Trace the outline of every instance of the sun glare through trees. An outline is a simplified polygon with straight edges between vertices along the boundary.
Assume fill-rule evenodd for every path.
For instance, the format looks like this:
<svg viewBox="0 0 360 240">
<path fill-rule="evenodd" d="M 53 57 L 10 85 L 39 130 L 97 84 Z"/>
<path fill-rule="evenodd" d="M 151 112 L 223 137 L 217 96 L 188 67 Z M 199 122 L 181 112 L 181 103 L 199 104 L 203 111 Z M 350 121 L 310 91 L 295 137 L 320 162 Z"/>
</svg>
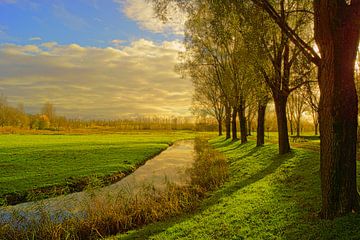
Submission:
<svg viewBox="0 0 360 240">
<path fill-rule="evenodd" d="M 188 0 L 100 0 L 82 1 L 0 0 L 0 239 L 360 239 L 360 202 L 359 137 L 360 49 L 360 0 Z"/>
</svg>

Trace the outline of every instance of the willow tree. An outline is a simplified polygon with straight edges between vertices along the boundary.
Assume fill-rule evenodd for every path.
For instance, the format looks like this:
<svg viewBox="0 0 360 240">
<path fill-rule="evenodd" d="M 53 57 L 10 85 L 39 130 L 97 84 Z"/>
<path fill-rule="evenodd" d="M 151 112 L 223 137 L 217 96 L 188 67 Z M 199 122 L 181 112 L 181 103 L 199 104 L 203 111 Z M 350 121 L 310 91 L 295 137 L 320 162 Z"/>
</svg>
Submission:
<svg viewBox="0 0 360 240">
<path fill-rule="evenodd" d="M 270 18 L 276 23 L 288 38 L 304 55 L 310 61 L 318 67 L 318 81 L 320 89 L 319 115 L 320 121 L 320 162 L 322 202 L 321 216 L 330 219 L 352 212 L 360 211 L 359 198 L 356 182 L 356 158 L 358 115 L 358 101 L 354 78 L 354 69 L 360 34 L 360 0 L 317 0 L 297 1 L 300 2 L 313 3 L 313 9 L 305 9 L 296 12 L 306 12 L 313 13 L 314 37 L 318 47 L 319 53 L 304 39 L 298 34 L 291 24 L 281 15 L 281 9 L 276 8 L 273 2 L 285 2 L 285 0 L 274 1 L 270 0 L 228 0 L 229 2 L 241 5 L 245 2 L 252 2 L 267 13 Z M 170 2 L 176 2 L 185 6 L 192 1 L 176 0 L 153 0 L 160 9 Z M 209 1 L 210 4 L 217 1 Z"/>
<path fill-rule="evenodd" d="M 207 65 L 209 70 L 213 71 L 215 76 L 213 79 L 217 81 L 217 85 L 221 92 L 226 106 L 231 106 L 232 112 L 232 134 L 233 140 L 237 140 L 237 129 L 236 125 L 237 115 L 239 114 L 241 133 L 241 142 L 244 143 L 247 141 L 245 109 L 246 98 L 249 93 L 248 89 L 249 85 L 247 75 L 247 68 L 245 58 L 245 53 L 244 49 L 241 45 L 242 39 L 239 33 L 233 25 L 239 23 L 238 16 L 233 10 L 231 14 L 220 16 L 212 11 L 206 3 L 208 1 L 198 1 L 196 8 L 192 8 L 192 13 L 187 21 L 185 33 L 185 45 L 187 50 L 184 55 L 186 59 L 185 62 L 192 62 L 187 66 Z M 228 107 L 226 112 L 228 113 Z"/>
<path fill-rule="evenodd" d="M 247 41 L 249 48 L 249 54 L 252 58 L 257 70 L 263 75 L 263 79 L 270 89 L 274 100 L 277 121 L 278 135 L 279 153 L 284 154 L 290 152 L 290 147 L 287 121 L 288 123 L 286 108 L 289 96 L 294 91 L 303 85 L 308 80 L 305 76 L 308 74 L 309 70 L 305 68 L 301 68 L 297 67 L 303 60 L 299 50 L 290 40 L 286 33 L 275 26 L 274 22 L 261 12 L 259 13 L 257 9 L 251 4 L 246 5 L 242 4 L 238 6 L 238 10 L 246 18 L 248 27 L 244 33 L 247 37 Z M 279 1 L 276 6 L 280 9 L 280 17 L 292 25 L 298 34 L 304 35 L 308 35 L 308 27 L 311 20 L 307 12 L 297 11 L 305 5 L 295 0 Z"/>
<path fill-rule="evenodd" d="M 194 88 L 193 101 L 193 110 L 203 112 L 215 118 L 218 124 L 218 135 L 222 137 L 222 129 L 223 123 L 225 116 L 225 110 L 224 101 L 222 100 L 223 96 L 217 84 L 217 80 L 215 80 L 217 77 L 212 68 L 206 65 L 191 65 L 186 67 L 192 80 Z"/>
<path fill-rule="evenodd" d="M 213 99 L 212 102 L 218 101 L 218 106 L 224 106 L 225 116 L 226 138 L 227 140 L 231 137 L 231 123 L 231 112 L 233 105 L 233 94 L 232 82 L 230 78 L 229 67 L 229 57 L 226 53 L 223 47 L 217 44 L 216 36 L 212 34 L 206 34 L 208 29 L 203 20 L 201 19 L 212 16 L 208 15 L 208 10 L 205 5 L 199 6 L 193 13 L 187 22 L 185 34 L 185 42 L 186 52 L 182 54 L 181 58 L 183 63 L 178 65 L 179 68 L 188 73 L 193 80 L 198 89 L 207 89 L 209 84 L 213 90 L 218 95 L 218 99 Z"/>
<path fill-rule="evenodd" d="M 360 34 L 360 0 L 313 0 L 314 24 L 314 36 L 319 50 L 319 54 L 298 35 L 280 15 L 269 0 L 251 0 L 266 12 L 286 34 L 293 43 L 301 50 L 304 55 L 318 67 L 318 81 L 320 89 L 319 115 L 320 121 L 321 184 L 322 196 L 322 206 L 321 215 L 325 218 L 331 219 L 352 212 L 357 212 L 360 208 L 356 180 L 356 158 L 358 115 L 358 101 L 354 78 L 354 69 Z"/>
</svg>

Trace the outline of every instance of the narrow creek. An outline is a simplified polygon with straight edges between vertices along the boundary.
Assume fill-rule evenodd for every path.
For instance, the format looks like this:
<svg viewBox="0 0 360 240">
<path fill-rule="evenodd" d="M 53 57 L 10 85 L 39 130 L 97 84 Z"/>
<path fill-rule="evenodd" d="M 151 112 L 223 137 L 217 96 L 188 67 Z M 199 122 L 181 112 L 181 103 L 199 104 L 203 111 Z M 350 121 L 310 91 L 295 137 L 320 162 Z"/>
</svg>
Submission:
<svg viewBox="0 0 360 240">
<path fill-rule="evenodd" d="M 41 218 L 44 212 L 48 213 L 50 217 L 56 221 L 61 221 L 61 219 L 74 215 L 78 215 L 82 213 L 84 208 L 84 203 L 92 200 L 96 196 L 100 196 L 115 199 L 120 196 L 124 191 L 128 194 L 138 193 L 147 186 L 160 190 L 165 187 L 167 183 L 180 184 L 178 185 L 186 184 L 187 178 L 185 171 L 192 166 L 194 159 L 194 140 L 181 140 L 176 142 L 171 146 L 153 158 L 149 160 L 132 173 L 118 182 L 109 186 L 94 190 L 75 193 L 34 202 L 23 203 L 13 206 L 4 207 L 0 208 L 0 222 L 5 223 L 14 223 L 13 216 L 15 214 L 22 219 L 22 222 L 37 220 Z"/>
</svg>

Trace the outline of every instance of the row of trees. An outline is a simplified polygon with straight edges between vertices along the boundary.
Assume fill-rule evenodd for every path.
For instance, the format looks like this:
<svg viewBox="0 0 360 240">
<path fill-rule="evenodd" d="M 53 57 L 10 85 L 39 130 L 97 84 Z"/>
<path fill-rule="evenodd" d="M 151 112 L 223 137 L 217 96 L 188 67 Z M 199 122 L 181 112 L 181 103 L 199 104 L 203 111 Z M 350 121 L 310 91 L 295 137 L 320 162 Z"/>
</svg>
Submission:
<svg viewBox="0 0 360 240">
<path fill-rule="evenodd" d="M 168 7 L 179 6 L 188 16 L 185 39 L 186 52 L 182 56 L 182 62 L 179 67 L 182 72 L 192 78 L 195 86 L 195 98 L 197 102 L 211 106 L 220 128 L 225 120 L 226 135 L 229 139 L 231 130 L 233 140 L 237 139 L 236 120 L 240 120 L 240 135 L 242 144 L 246 142 L 246 110 L 256 103 L 258 110 L 258 145 L 263 145 L 265 109 L 271 98 L 275 106 L 278 130 L 279 154 L 287 154 L 290 150 L 288 131 L 288 116 L 291 121 L 297 121 L 301 116 L 300 112 L 306 101 L 313 111 L 315 121 L 319 121 L 321 137 L 321 161 L 322 217 L 330 219 L 350 212 L 359 211 L 359 197 L 356 184 L 356 154 L 358 110 L 358 103 L 354 77 L 354 67 L 359 40 L 360 22 L 360 0 L 314 0 L 310 1 L 286 0 L 226 0 L 222 1 L 204 0 L 185 1 L 181 0 L 153 0 L 154 6 L 159 16 L 166 20 Z M 296 92 L 300 90 L 308 95 L 306 99 Z M 293 100 L 294 106 L 288 104 L 289 97 Z"/>
<path fill-rule="evenodd" d="M 71 119 L 57 115 L 53 104 L 49 102 L 46 102 L 41 109 L 40 114 L 27 114 L 24 109 L 24 105 L 20 104 L 16 107 L 11 106 L 4 95 L 0 95 L 0 127 L 10 127 L 23 129 L 46 130 L 67 130 L 74 129 L 107 128 L 119 130 L 190 130 L 211 131 L 216 127 L 211 119 L 202 117 L 197 118 L 195 122 L 192 118 L 184 117 L 154 116 L 148 117 L 140 116 L 138 117 L 109 120 L 93 120 Z"/>
</svg>

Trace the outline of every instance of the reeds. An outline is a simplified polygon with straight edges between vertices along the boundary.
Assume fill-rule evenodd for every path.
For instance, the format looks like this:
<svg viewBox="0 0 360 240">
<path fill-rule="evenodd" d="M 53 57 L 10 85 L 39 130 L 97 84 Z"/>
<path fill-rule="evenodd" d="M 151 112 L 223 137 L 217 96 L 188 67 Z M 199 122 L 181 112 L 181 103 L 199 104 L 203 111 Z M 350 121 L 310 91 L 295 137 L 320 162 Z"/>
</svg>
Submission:
<svg viewBox="0 0 360 240">
<path fill-rule="evenodd" d="M 23 215 L 14 213 L 11 221 L 5 224 L 0 224 L 0 239 L 96 239 L 137 228 L 153 222 L 162 221 L 185 212 L 190 212 L 194 210 L 205 196 L 207 191 L 213 190 L 221 185 L 226 179 L 228 175 L 228 166 L 224 156 L 211 148 L 205 139 L 195 139 L 195 145 L 196 157 L 193 167 L 187 170 L 190 179 L 188 184 L 181 186 L 168 183 L 164 189 L 158 190 L 151 186 L 143 187 L 141 191 L 131 192 L 130 189 L 125 189 L 115 197 L 112 197 L 96 194 L 96 189 L 90 198 L 83 203 L 83 207 L 81 211 L 69 214 L 60 213 L 56 215 L 42 209 L 36 209 L 41 212 L 40 218 L 28 219 L 24 221 Z"/>
</svg>

